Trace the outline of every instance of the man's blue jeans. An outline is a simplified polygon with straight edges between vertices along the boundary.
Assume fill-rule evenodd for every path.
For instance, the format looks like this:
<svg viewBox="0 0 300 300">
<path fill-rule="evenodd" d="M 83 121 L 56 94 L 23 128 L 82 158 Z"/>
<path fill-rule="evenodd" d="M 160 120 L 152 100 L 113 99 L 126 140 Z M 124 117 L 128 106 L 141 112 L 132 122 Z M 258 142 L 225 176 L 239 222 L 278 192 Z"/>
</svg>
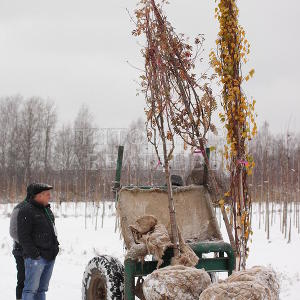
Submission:
<svg viewBox="0 0 300 300">
<path fill-rule="evenodd" d="M 25 278 L 24 287 L 22 295 L 22 300 L 45 300 L 46 298 L 45 294 L 48 289 L 49 283 L 52 273 L 54 265 L 55 260 L 49 261 L 43 258 L 33 259 L 29 258 L 25 258 Z"/>
</svg>

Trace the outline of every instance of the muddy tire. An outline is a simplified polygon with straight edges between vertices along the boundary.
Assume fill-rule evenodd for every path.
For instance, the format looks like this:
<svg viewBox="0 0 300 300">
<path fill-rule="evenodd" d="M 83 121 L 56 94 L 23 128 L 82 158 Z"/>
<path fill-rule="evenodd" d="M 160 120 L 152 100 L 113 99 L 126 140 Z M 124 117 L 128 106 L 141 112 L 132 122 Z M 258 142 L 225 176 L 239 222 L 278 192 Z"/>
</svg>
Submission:
<svg viewBox="0 0 300 300">
<path fill-rule="evenodd" d="M 92 260 L 90 260 L 86 268 L 83 276 L 82 287 L 82 300 L 120 300 L 124 299 L 124 268 L 121 262 L 117 259 L 113 257 L 106 255 L 94 257 Z"/>
</svg>

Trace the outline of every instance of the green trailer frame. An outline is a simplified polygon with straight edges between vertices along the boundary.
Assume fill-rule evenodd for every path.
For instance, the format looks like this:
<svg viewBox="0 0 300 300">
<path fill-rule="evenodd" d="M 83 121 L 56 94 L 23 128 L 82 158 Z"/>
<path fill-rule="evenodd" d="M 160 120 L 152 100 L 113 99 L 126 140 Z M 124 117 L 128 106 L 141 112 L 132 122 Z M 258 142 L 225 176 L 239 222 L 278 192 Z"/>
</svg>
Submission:
<svg viewBox="0 0 300 300">
<path fill-rule="evenodd" d="M 199 261 L 195 268 L 201 269 L 203 268 L 208 272 L 227 272 L 229 277 L 235 268 L 235 254 L 230 244 L 218 241 L 219 242 L 202 242 L 189 244 L 199 258 Z M 124 263 L 125 269 L 124 279 L 125 283 L 124 288 L 124 292 L 125 300 L 135 300 L 135 278 L 146 276 L 156 270 L 157 261 L 146 261 L 142 263 L 127 258 Z M 121 176 L 124 147 L 119 145 L 116 174 L 113 190 L 115 194 L 116 205 L 119 197 L 118 192 L 121 186 L 120 182 Z M 173 256 L 173 249 L 167 249 L 163 258 L 164 262 L 161 266 L 161 268 L 168 266 Z M 138 188 L 145 189 L 154 188 L 151 186 L 138 186 Z M 213 253 L 215 257 L 205 257 L 202 255 L 212 253 Z M 154 186 L 157 188 L 166 189 L 166 186 Z M 136 188 L 136 186 L 126 186 L 126 188 Z M 209 154 L 209 149 L 207 149 L 207 153 Z"/>
</svg>

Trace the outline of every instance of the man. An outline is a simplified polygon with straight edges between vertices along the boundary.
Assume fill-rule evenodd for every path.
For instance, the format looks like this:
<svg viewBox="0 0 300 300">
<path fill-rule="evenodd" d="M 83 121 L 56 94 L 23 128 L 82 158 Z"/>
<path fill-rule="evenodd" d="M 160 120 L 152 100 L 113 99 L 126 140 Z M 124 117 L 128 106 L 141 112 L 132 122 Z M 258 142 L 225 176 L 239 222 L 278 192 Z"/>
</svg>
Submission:
<svg viewBox="0 0 300 300">
<path fill-rule="evenodd" d="M 25 277 L 25 269 L 24 264 L 23 253 L 21 245 L 20 246 L 19 241 L 17 229 L 17 220 L 18 214 L 21 208 L 23 207 L 27 200 L 28 196 L 28 193 L 27 196 L 25 200 L 17 205 L 13 210 L 11 215 L 10 222 L 10 234 L 14 241 L 13 250 L 12 252 L 15 258 L 17 270 L 17 279 L 16 294 L 16 298 L 17 300 L 21 300 Z"/>
<path fill-rule="evenodd" d="M 49 201 L 51 196 L 50 191 L 53 187 L 49 185 L 40 183 L 33 183 L 28 186 L 27 190 L 29 195 L 28 199 L 22 208 L 20 208 L 17 219 L 17 227 L 19 242 L 23 249 L 23 253 L 25 264 L 25 279 L 22 297 L 23 300 L 45 300 L 46 298 L 45 293 L 47 292 L 54 265 L 55 259 L 59 251 L 56 231 L 55 227 L 54 216 L 50 208 Z"/>
</svg>

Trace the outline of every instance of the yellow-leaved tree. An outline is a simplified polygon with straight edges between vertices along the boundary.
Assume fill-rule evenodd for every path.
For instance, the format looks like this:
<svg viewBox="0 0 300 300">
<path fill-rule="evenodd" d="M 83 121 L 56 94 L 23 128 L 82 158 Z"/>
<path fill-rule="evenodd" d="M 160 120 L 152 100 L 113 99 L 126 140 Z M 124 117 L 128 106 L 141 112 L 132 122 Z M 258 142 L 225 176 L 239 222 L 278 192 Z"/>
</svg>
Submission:
<svg viewBox="0 0 300 300">
<path fill-rule="evenodd" d="M 250 102 L 246 97 L 242 89 L 242 84 L 250 79 L 254 73 L 253 68 L 245 77 L 242 73 L 242 68 L 247 62 L 247 57 L 250 52 L 250 45 L 245 36 L 245 31 L 239 24 L 239 11 L 235 0 L 219 0 L 217 8 L 215 10 L 215 17 L 218 19 L 220 27 L 216 43 L 218 48 L 210 53 L 210 59 L 211 63 L 219 77 L 222 85 L 222 105 L 224 112 L 220 113 L 220 118 L 227 130 L 227 144 L 225 147 L 225 156 L 228 161 L 227 167 L 231 177 L 229 190 L 226 194 L 230 200 L 230 207 L 231 224 L 234 231 L 237 260 L 236 269 L 245 269 L 248 252 L 248 242 L 251 231 L 250 217 L 251 201 L 247 186 L 247 176 L 251 174 L 254 163 L 252 158 L 249 153 L 247 146 L 247 141 L 251 140 L 256 133 L 255 112 L 254 114 L 255 100 Z M 224 208 L 224 200 L 220 199 L 220 206 Z"/>
</svg>

